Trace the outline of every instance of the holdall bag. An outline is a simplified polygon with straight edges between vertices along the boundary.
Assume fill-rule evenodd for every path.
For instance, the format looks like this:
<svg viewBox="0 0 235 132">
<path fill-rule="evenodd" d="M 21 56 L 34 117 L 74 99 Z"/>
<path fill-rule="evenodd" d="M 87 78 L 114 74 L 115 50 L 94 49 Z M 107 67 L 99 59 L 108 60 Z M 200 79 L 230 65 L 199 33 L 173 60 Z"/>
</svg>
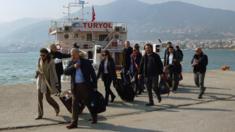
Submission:
<svg viewBox="0 0 235 132">
<path fill-rule="evenodd" d="M 117 79 L 115 84 L 114 86 L 118 94 L 121 98 L 123 100 L 128 102 L 132 102 L 134 101 L 135 93 L 133 88 L 132 87 L 131 83 L 124 83 L 122 79 Z"/>
<path fill-rule="evenodd" d="M 72 113 L 72 94 L 70 90 L 66 90 L 68 91 L 64 91 L 59 97 L 59 98 L 69 112 Z M 78 105 L 79 109 L 79 113 L 80 115 L 85 107 L 83 104 L 79 103 L 79 107 Z"/>
<path fill-rule="evenodd" d="M 105 100 L 103 96 L 100 92 L 96 91 L 94 91 L 91 96 L 92 97 L 90 102 L 89 105 L 90 109 L 91 107 L 91 112 L 94 113 L 101 113 L 106 111 L 106 104 Z"/>
</svg>

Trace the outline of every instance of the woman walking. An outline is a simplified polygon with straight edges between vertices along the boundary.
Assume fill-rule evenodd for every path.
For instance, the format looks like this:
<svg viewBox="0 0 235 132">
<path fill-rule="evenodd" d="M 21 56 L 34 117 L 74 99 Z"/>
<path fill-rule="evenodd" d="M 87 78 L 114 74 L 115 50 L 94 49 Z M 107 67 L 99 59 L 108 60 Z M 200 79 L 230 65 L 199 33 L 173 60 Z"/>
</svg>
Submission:
<svg viewBox="0 0 235 132">
<path fill-rule="evenodd" d="M 114 81 L 115 81 L 117 77 L 116 75 L 115 64 L 113 58 L 111 56 L 109 51 L 107 50 L 105 50 L 102 54 L 102 60 L 100 64 L 97 76 L 97 79 L 101 76 L 104 83 L 105 89 L 105 100 L 107 105 L 108 105 L 109 99 L 109 95 L 111 95 L 111 102 L 113 102 L 116 96 L 115 96 L 110 87 L 113 80 Z"/>
</svg>

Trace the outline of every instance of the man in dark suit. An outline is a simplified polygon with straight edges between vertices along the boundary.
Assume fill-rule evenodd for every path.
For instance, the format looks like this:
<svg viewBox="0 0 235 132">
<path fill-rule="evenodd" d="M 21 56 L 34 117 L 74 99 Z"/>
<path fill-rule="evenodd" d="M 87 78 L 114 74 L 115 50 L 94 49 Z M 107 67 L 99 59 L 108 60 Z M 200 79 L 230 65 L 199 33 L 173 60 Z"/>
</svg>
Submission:
<svg viewBox="0 0 235 132">
<path fill-rule="evenodd" d="M 73 95 L 72 98 L 72 120 L 71 124 L 67 126 L 68 129 L 72 129 L 77 127 L 78 118 L 79 112 L 79 105 L 80 103 L 85 104 L 88 108 L 91 114 L 92 118 L 92 124 L 98 123 L 97 122 L 97 113 L 92 113 L 90 102 L 91 102 L 91 95 L 93 91 L 97 90 L 97 80 L 95 72 L 93 67 L 90 61 L 86 59 L 80 57 L 80 51 L 77 49 L 75 48 L 71 50 L 71 54 L 72 60 L 64 71 L 65 76 L 66 75 L 70 75 L 71 77 L 71 90 Z"/>
<path fill-rule="evenodd" d="M 131 63 L 131 55 L 133 51 L 132 47 L 130 46 L 130 42 L 129 41 L 125 41 L 124 46 L 125 46 L 123 50 L 123 66 L 125 71 L 123 72 L 127 73 L 129 70 Z"/>
<path fill-rule="evenodd" d="M 62 59 L 65 58 L 70 58 L 70 54 L 65 54 L 58 51 L 57 52 L 57 48 L 55 44 L 51 44 L 53 45 L 50 45 L 50 50 L 51 50 L 50 54 L 53 59 L 54 59 L 56 71 L 58 79 L 59 86 L 58 89 L 60 93 L 61 91 L 61 76 L 63 73 L 63 68 Z"/>
</svg>

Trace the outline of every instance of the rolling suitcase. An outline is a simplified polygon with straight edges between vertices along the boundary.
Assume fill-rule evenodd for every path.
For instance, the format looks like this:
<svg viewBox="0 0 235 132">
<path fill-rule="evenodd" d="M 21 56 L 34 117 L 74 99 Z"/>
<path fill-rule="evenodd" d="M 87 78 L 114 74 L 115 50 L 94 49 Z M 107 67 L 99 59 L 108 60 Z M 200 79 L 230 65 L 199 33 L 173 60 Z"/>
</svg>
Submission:
<svg viewBox="0 0 235 132">
<path fill-rule="evenodd" d="M 68 91 L 65 91 L 61 94 L 59 98 L 69 112 L 72 113 L 72 94 L 70 90 L 66 90 Z M 80 103 L 79 104 L 78 108 L 79 106 L 79 113 L 80 115 L 85 107 L 86 106 Z"/>
</svg>

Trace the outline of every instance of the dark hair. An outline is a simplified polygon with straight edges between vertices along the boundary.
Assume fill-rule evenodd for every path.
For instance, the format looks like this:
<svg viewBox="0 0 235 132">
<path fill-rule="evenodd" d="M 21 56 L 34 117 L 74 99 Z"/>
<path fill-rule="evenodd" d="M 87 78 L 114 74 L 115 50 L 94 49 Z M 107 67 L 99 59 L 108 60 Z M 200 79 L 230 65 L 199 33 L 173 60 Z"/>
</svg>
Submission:
<svg viewBox="0 0 235 132">
<path fill-rule="evenodd" d="M 139 51 L 140 47 L 138 43 L 137 42 L 134 46 L 134 50 L 135 49 Z"/>
<path fill-rule="evenodd" d="M 103 53 L 108 56 L 108 59 L 112 59 L 112 57 L 109 51 L 108 50 L 104 50 Z"/>
<path fill-rule="evenodd" d="M 172 42 L 168 41 L 170 42 L 167 42 L 168 45 L 172 45 Z"/>
<path fill-rule="evenodd" d="M 78 43 L 74 43 L 73 46 L 73 48 L 75 48 L 79 49 L 80 47 L 76 44 Z"/>
<path fill-rule="evenodd" d="M 42 53 L 46 55 L 46 59 L 49 63 L 51 60 L 51 55 L 50 57 L 49 52 L 46 48 L 42 48 L 41 50 L 40 48 L 40 53 Z"/>
<path fill-rule="evenodd" d="M 172 46 L 167 47 L 170 49 L 170 48 L 174 49 L 174 47 Z"/>
<path fill-rule="evenodd" d="M 46 48 L 42 48 L 41 50 L 40 48 L 40 53 L 49 54 L 49 52 Z"/>
<path fill-rule="evenodd" d="M 152 44 L 148 43 L 144 45 L 144 50 L 146 46 L 149 46 L 152 50 L 153 48 Z"/>
</svg>

